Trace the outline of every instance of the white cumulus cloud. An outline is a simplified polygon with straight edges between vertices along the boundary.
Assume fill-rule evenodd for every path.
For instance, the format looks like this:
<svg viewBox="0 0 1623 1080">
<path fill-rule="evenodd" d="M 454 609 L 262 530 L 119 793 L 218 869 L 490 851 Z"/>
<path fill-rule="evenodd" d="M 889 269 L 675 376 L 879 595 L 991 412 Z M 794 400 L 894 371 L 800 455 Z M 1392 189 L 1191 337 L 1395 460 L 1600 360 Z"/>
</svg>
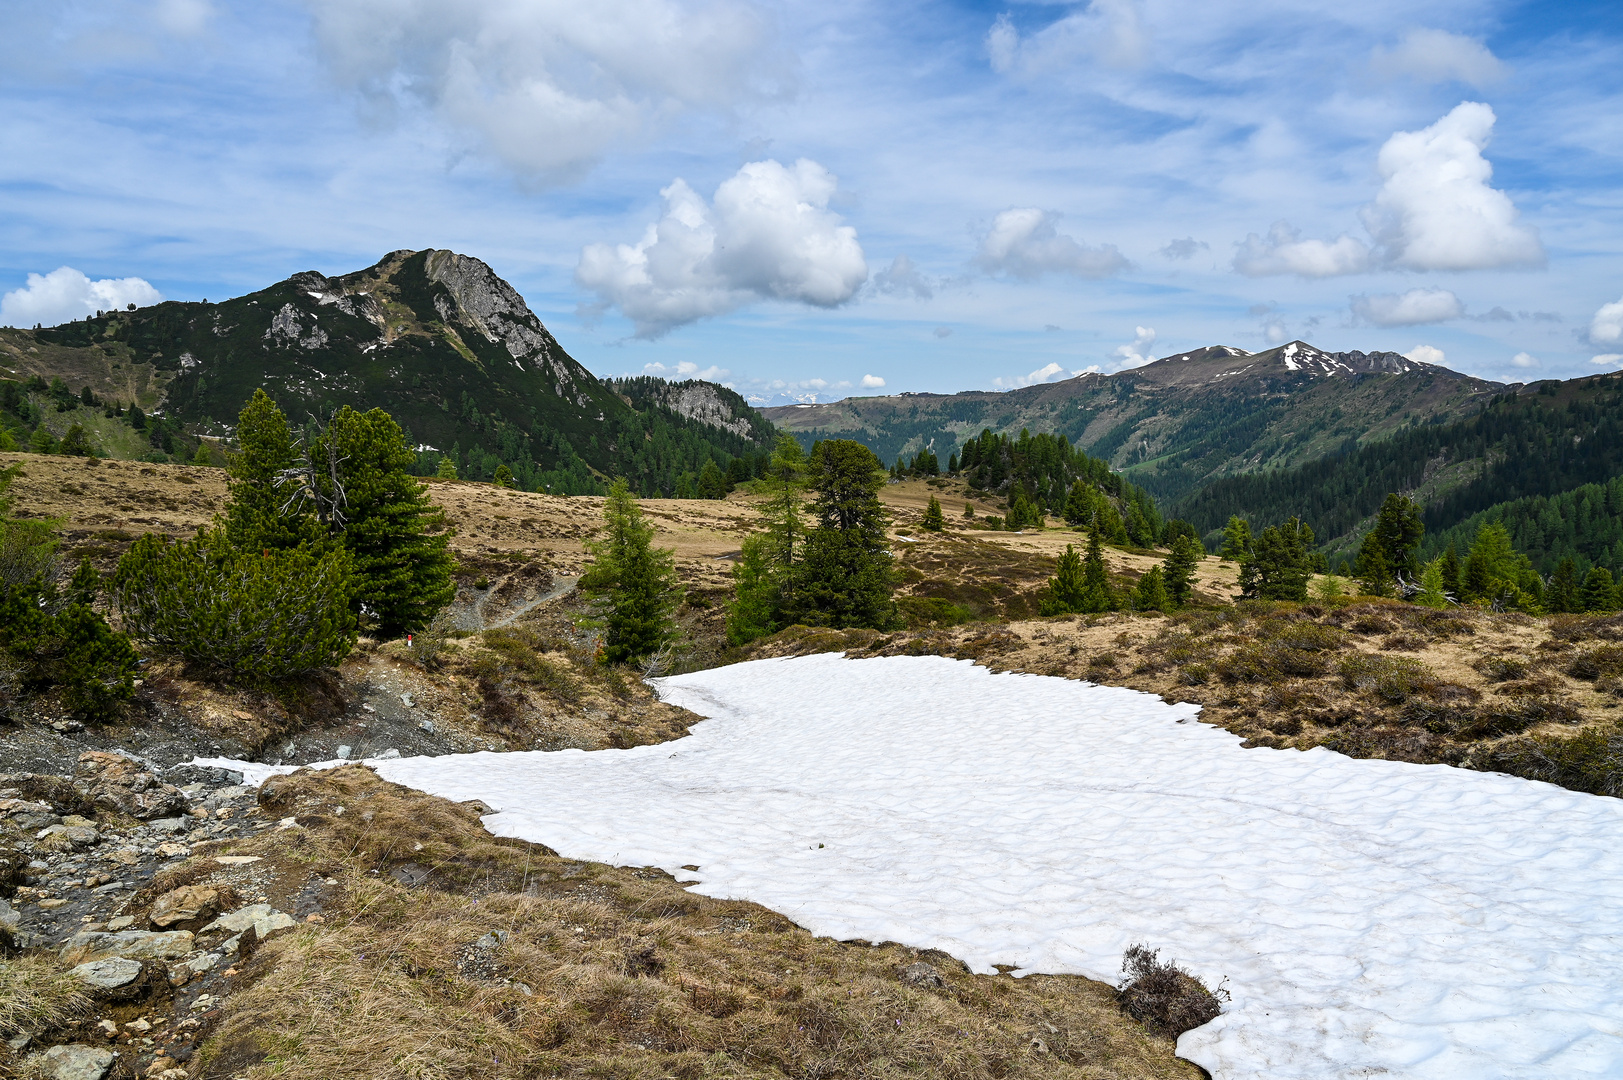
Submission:
<svg viewBox="0 0 1623 1080">
<path fill-rule="evenodd" d="M 1431 126 L 1416 132 L 1399 132 L 1390 137 L 1378 155 L 1377 167 L 1385 182 L 1372 203 L 1361 212 L 1365 226 L 1383 250 L 1385 259 L 1392 265 L 1417 270 L 1473 270 L 1515 266 L 1542 266 L 1546 257 L 1536 229 L 1518 223 L 1519 213 L 1506 194 L 1489 186 L 1493 168 L 1482 155 L 1497 117 L 1487 104 L 1465 101 Z"/>
<path fill-rule="evenodd" d="M 363 93 L 378 108 L 423 109 L 457 131 L 467 132 L 515 170 L 543 179 L 563 181 L 576 177 L 610 147 L 643 139 L 683 114 L 698 110 L 726 112 L 736 103 L 780 92 L 792 64 L 774 49 L 771 21 L 756 5 L 742 0 L 603 0 L 577 4 L 523 0 L 348 0 L 344 4 L 307 0 L 322 55 L 338 81 Z"/>
<path fill-rule="evenodd" d="M 1615 302 L 1602 305 L 1593 316 L 1588 333 L 1591 344 L 1602 346 L 1623 343 L 1623 298 Z"/>
<path fill-rule="evenodd" d="M 1377 47 L 1371 55 L 1371 67 L 1379 75 L 1389 79 L 1404 78 L 1424 83 L 1461 82 L 1480 88 L 1500 80 L 1506 75 L 1505 65 L 1478 39 L 1435 29 L 1418 28 L 1409 31 L 1398 45 L 1391 49 Z"/>
<path fill-rule="evenodd" d="M 1132 343 L 1118 347 L 1115 351 L 1115 356 L 1119 358 L 1123 368 L 1139 366 L 1151 360 L 1150 350 L 1158 336 L 1154 328 L 1138 326 L 1135 329 L 1135 338 Z"/>
<path fill-rule="evenodd" d="M 865 389 L 874 389 L 886 387 L 886 381 L 884 378 L 870 374 L 865 374 L 860 381 L 860 386 Z"/>
<path fill-rule="evenodd" d="M 124 308 L 131 304 L 144 306 L 160 302 L 162 295 L 145 280 L 137 277 L 92 280 L 78 270 L 64 266 L 45 275 L 28 273 L 25 287 L 4 294 L 0 301 L 0 325 L 27 328 L 35 325 L 54 326 L 91 315 L 97 311 Z"/>
<path fill-rule="evenodd" d="M 1285 221 L 1274 223 L 1266 237 L 1251 233 L 1237 247 L 1233 269 L 1249 276 L 1295 274 L 1304 277 L 1328 277 L 1385 268 L 1434 271 L 1544 266 L 1545 254 L 1537 230 L 1519 222 L 1519 212 L 1506 194 L 1489 186 L 1493 167 L 1482 155 L 1497 119 L 1489 105 L 1465 101 L 1431 126 L 1415 132 L 1396 132 L 1384 143 L 1376 162 L 1384 184 L 1359 214 L 1374 244 L 1344 234 L 1333 241 L 1305 239 Z"/>
<path fill-rule="evenodd" d="M 1371 268 L 1373 260 L 1369 246 L 1346 234 L 1331 242 L 1314 239 L 1302 239 L 1299 231 L 1283 220 L 1272 225 L 1266 238 L 1252 232 L 1239 245 L 1232 264 L 1235 270 L 1250 277 L 1293 274 L 1305 277 L 1327 277 L 1363 272 Z"/>
<path fill-rule="evenodd" d="M 749 163 L 720 185 L 709 204 L 680 178 L 662 190 L 666 210 L 635 245 L 595 243 L 584 248 L 574 276 L 578 284 L 600 298 L 588 312 L 616 308 L 634 323 L 637 337 L 654 339 L 683 324 L 728 312 L 752 302 L 770 298 L 831 308 L 849 300 L 868 277 L 868 268 L 855 231 L 827 208 L 838 182 L 835 176 L 816 162 L 802 159 L 787 167 L 774 160 Z"/>
<path fill-rule="evenodd" d="M 1421 344 L 1414 347 L 1404 354 L 1409 359 L 1416 362 L 1433 365 L 1443 365 L 1445 358 L 1444 351 L 1433 346 Z"/>
<path fill-rule="evenodd" d="M 1361 295 L 1350 297 L 1350 309 L 1357 320 L 1378 327 L 1391 327 L 1429 324 L 1461 317 L 1464 313 L 1463 305 L 1457 296 L 1449 290 L 1438 288 L 1416 288 L 1401 294 Z"/>
<path fill-rule="evenodd" d="M 1515 354 L 1511 359 L 1511 363 L 1515 366 L 1525 368 L 1535 368 L 1541 366 L 1541 361 L 1527 352 L 1523 351 Z"/>
<path fill-rule="evenodd" d="M 1029 281 L 1049 272 L 1066 273 L 1085 278 L 1105 278 L 1126 269 L 1129 261 L 1112 245 L 1088 247 L 1069 236 L 1058 232 L 1055 224 L 1060 215 L 1035 208 L 1019 208 L 999 212 L 981 243 L 975 261 L 989 274 L 1006 273 L 1012 277 Z"/>
<path fill-rule="evenodd" d="M 1618 364 L 1619 361 L 1623 361 L 1623 353 L 1608 353 L 1593 356 L 1591 362 L 1598 365 L 1605 365 L 1609 366 Z"/>
</svg>

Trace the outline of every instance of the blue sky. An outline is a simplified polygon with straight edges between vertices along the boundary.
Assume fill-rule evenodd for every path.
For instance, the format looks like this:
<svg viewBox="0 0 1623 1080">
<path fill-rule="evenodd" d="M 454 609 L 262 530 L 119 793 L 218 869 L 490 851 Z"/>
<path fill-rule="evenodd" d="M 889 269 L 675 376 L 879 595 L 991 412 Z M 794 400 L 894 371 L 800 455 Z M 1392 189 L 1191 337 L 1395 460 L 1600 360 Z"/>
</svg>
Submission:
<svg viewBox="0 0 1623 1080">
<path fill-rule="evenodd" d="M 352 0 L 348 3 L 113 0 L 46 5 L 0 2 L 0 319 L 29 326 L 119 302 L 235 296 L 306 268 L 345 273 L 398 248 L 446 247 L 483 258 L 517 286 L 567 349 L 598 373 L 705 374 L 764 402 L 885 391 L 996 388 L 1122 366 L 1215 342 L 1254 350 L 1297 337 L 1327 349 L 1395 350 L 1503 381 L 1574 376 L 1623 366 L 1623 23 L 1612 4 L 1357 3 L 1094 0 L 1087 4 L 753 3 L 748 0 Z"/>
</svg>

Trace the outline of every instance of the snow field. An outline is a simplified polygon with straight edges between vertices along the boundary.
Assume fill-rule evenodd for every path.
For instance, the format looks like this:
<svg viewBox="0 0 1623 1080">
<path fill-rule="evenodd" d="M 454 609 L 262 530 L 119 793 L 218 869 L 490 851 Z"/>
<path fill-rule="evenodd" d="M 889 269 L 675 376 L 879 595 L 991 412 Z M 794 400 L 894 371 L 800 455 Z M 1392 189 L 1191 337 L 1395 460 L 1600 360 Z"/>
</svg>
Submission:
<svg viewBox="0 0 1623 1080">
<path fill-rule="evenodd" d="M 1341 757 L 1327 751 L 1242 750 L 1236 736 L 1197 722 L 1198 708 L 1123 689 L 1037 676 L 991 673 L 968 662 L 921 656 L 855 660 L 826 655 L 748 663 L 655 681 L 662 698 L 709 718 L 682 741 L 621 751 L 479 754 L 372 762 L 384 778 L 455 800 L 481 798 L 499 811 L 483 820 L 492 832 L 546 843 L 574 858 L 664 868 L 705 895 L 752 899 L 820 934 L 941 948 L 987 974 L 997 965 L 1116 981 L 1124 948 L 1145 941 L 1233 995 L 1220 1018 L 1179 1038 L 1178 1051 L 1219 1078 L 1623 1076 L 1623 803 L 1493 774 Z M 249 783 L 286 769 L 247 765 Z"/>
</svg>

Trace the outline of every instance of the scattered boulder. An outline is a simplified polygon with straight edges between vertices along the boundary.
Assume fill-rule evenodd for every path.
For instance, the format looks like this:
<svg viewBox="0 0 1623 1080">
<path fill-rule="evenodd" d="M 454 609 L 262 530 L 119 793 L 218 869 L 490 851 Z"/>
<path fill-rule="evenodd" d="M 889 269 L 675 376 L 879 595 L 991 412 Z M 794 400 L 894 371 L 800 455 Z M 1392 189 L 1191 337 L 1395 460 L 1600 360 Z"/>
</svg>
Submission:
<svg viewBox="0 0 1623 1080">
<path fill-rule="evenodd" d="M 83 963 L 73 968 L 70 973 L 96 991 L 115 992 L 123 989 L 140 979 L 144 967 L 139 961 L 116 957 Z"/>
<path fill-rule="evenodd" d="M 46 1080 L 103 1080 L 112 1067 L 118 1056 L 112 1051 L 79 1044 L 69 1044 L 53 1047 L 41 1053 L 30 1056 L 29 1061 Z"/>
<path fill-rule="evenodd" d="M 19 774 L 0 775 L 0 799 L 15 799 L 41 804 L 59 813 L 88 815 L 94 812 L 94 802 L 86 793 L 67 778 L 55 775 L 23 773 Z"/>
<path fill-rule="evenodd" d="M 292 916 L 278 910 L 267 904 L 253 904 L 221 916 L 202 928 L 202 932 L 223 931 L 233 934 L 241 934 L 251 929 L 258 940 L 263 941 L 275 932 L 298 925 Z"/>
<path fill-rule="evenodd" d="M 944 986 L 944 980 L 938 969 L 926 962 L 920 961 L 901 968 L 898 972 L 898 976 L 902 982 L 908 985 L 924 988 L 940 988 Z"/>
<path fill-rule="evenodd" d="M 36 833 L 37 848 L 49 851 L 65 852 L 75 850 L 80 850 L 93 846 L 100 841 L 101 835 L 94 827 L 83 824 L 63 824 L 50 825 Z"/>
<path fill-rule="evenodd" d="M 206 919 L 219 913 L 220 896 L 217 888 L 207 885 L 186 885 L 161 895 L 152 903 L 149 919 L 153 926 L 162 929 Z"/>
<path fill-rule="evenodd" d="M 59 955 L 64 962 L 76 965 L 96 960 L 117 957 L 142 960 L 160 960 L 177 959 L 188 955 L 193 949 L 194 935 L 187 931 L 152 932 L 134 930 L 118 932 L 82 932 L 73 936 L 62 947 Z"/>
<path fill-rule="evenodd" d="M 184 812 L 187 804 L 184 793 L 172 785 L 163 782 L 141 762 L 120 754 L 89 750 L 78 758 L 76 786 L 90 798 L 95 807 L 128 815 L 143 821 L 174 816 Z"/>
</svg>

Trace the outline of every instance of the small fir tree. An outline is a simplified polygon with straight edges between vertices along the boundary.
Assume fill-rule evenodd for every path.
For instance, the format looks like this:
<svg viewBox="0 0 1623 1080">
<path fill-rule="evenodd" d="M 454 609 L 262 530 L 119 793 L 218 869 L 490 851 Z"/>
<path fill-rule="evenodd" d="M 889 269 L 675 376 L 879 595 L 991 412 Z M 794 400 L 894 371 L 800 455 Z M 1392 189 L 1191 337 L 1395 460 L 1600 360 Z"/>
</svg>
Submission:
<svg viewBox="0 0 1623 1080">
<path fill-rule="evenodd" d="M 781 436 L 767 464 L 758 489 L 768 497 L 758 506 L 763 532 L 746 539 L 740 561 L 734 568 L 735 595 L 727 610 L 727 631 L 730 642 L 739 645 L 776 631 L 784 625 L 785 613 L 793 606 L 806 532 L 801 507 L 801 494 L 805 473 L 805 456 L 798 442 L 787 434 Z"/>
<path fill-rule="evenodd" d="M 938 498 L 932 495 L 930 499 L 922 521 L 922 527 L 926 530 L 934 532 L 940 532 L 944 530 L 944 520 L 942 508 Z"/>
<path fill-rule="evenodd" d="M 1250 558 L 1252 550 L 1252 536 L 1249 523 L 1238 516 L 1231 516 L 1223 531 L 1223 542 L 1219 553 L 1222 559 L 1243 563 Z"/>
<path fill-rule="evenodd" d="M 1439 563 L 1444 591 L 1458 601 L 1461 597 L 1461 565 L 1455 545 L 1451 541 L 1443 554 Z"/>
<path fill-rule="evenodd" d="M 728 490 L 726 475 L 713 459 L 708 459 L 698 475 L 698 496 L 703 499 L 720 500 L 726 497 Z"/>
<path fill-rule="evenodd" d="M 1444 589 L 1441 562 L 1439 557 L 1428 562 L 1422 571 L 1419 590 L 1413 598 L 1413 602 L 1421 606 L 1438 609 L 1448 607 L 1449 599 Z"/>
<path fill-rule="evenodd" d="M 1166 592 L 1171 603 L 1179 608 L 1184 606 L 1192 599 L 1195 571 L 1205 553 L 1198 542 L 1186 533 L 1181 533 L 1174 539 L 1170 552 L 1163 565 Z"/>
<path fill-rule="evenodd" d="M 1133 607 L 1140 611 L 1167 611 L 1171 603 L 1165 585 L 1165 579 L 1161 566 L 1153 564 L 1140 578 L 1133 592 Z"/>
<path fill-rule="evenodd" d="M 601 537 L 587 543 L 592 561 L 578 583 L 583 593 L 596 604 L 604 631 L 603 658 L 612 664 L 635 661 L 657 653 L 676 637 L 674 613 L 682 598 L 674 567 L 674 550 L 653 548 L 654 527 L 644 521 L 640 506 L 623 479 L 614 481 L 604 506 L 604 526 Z"/>
<path fill-rule="evenodd" d="M 1378 513 L 1373 533 L 1377 536 L 1389 569 L 1394 579 L 1399 575 L 1411 580 L 1417 574 L 1416 553 L 1425 532 L 1420 505 L 1407 497 L 1393 493 L 1387 495 Z"/>
<path fill-rule="evenodd" d="M 1365 594 L 1373 596 L 1389 596 L 1393 587 L 1394 571 L 1379 534 L 1372 529 L 1365 537 L 1361 545 L 1358 557 L 1358 577 Z"/>
<path fill-rule="evenodd" d="M 963 517 L 967 520 L 972 520 L 975 516 L 973 505 L 966 501 L 964 505 Z"/>
<path fill-rule="evenodd" d="M 88 435 L 80 424 L 71 425 L 58 446 L 57 452 L 63 455 L 83 457 L 92 456 L 93 452 Z"/>
<path fill-rule="evenodd" d="M 1582 610 L 1581 589 L 1574 560 L 1568 557 L 1560 560 L 1556 570 L 1552 576 L 1546 596 L 1546 609 L 1553 613 L 1574 613 Z"/>
<path fill-rule="evenodd" d="M 1075 551 L 1073 545 L 1068 544 L 1064 552 L 1058 557 L 1055 576 L 1048 580 L 1045 595 L 1039 600 L 1039 614 L 1046 616 L 1074 613 L 1087 610 L 1087 585 L 1082 558 Z"/>
<path fill-rule="evenodd" d="M 444 454 L 440 459 L 436 471 L 436 478 L 443 480 L 455 480 L 459 479 L 457 467 L 452 457 Z"/>
<path fill-rule="evenodd" d="M 1115 610 L 1119 605 L 1115 592 L 1109 583 L 1107 571 L 1102 556 L 1102 542 L 1099 530 L 1095 529 L 1090 533 L 1087 551 L 1083 566 L 1084 586 L 1081 606 L 1077 610 L 1081 613 L 1098 613 Z"/>
<path fill-rule="evenodd" d="M 493 482 L 494 486 L 505 489 L 514 487 L 515 482 L 514 475 L 507 465 L 503 463 L 498 465 L 493 476 Z"/>
<path fill-rule="evenodd" d="M 1092 524 L 1096 513 L 1096 504 L 1102 498 L 1083 479 L 1076 479 L 1071 485 L 1066 499 L 1063 515 L 1064 520 L 1071 526 L 1079 526 Z"/>
<path fill-rule="evenodd" d="M 1611 571 L 1607 567 L 1593 566 L 1585 578 L 1580 596 L 1583 612 L 1607 612 L 1617 609 L 1617 596 Z"/>
</svg>

